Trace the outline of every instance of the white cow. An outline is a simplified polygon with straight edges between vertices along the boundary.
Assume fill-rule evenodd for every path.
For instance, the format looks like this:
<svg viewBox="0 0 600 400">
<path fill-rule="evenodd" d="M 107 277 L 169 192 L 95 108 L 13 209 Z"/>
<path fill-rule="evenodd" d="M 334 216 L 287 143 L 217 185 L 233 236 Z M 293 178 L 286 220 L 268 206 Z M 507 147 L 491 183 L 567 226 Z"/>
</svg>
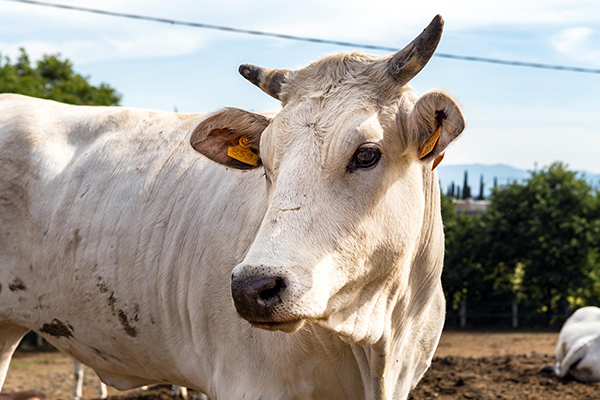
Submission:
<svg viewBox="0 0 600 400">
<path fill-rule="evenodd" d="M 225 109 L 207 117 L 124 108 L 78 107 L 15 95 L 0 96 L 0 386 L 18 340 L 32 328 L 58 348 L 94 368 L 104 382 L 122 390 L 157 382 L 168 382 L 199 390 L 216 399 L 404 399 L 428 368 L 444 322 L 445 305 L 441 285 L 444 244 L 437 173 L 432 171 L 448 146 L 465 128 L 464 118 L 457 103 L 445 92 L 431 91 L 418 98 L 408 84 L 434 54 L 444 23 L 438 15 L 414 41 L 393 56 L 372 56 L 359 53 L 331 55 L 297 71 L 264 69 L 244 64 L 239 72 L 283 104 L 280 112 L 272 119 L 243 110 Z"/>
<path fill-rule="evenodd" d="M 554 371 L 556 375 L 562 378 L 569 374 L 579 381 L 586 382 L 596 382 L 600 381 L 600 308 L 596 307 L 584 307 L 576 311 L 565 323 L 562 328 L 560 333 L 556 350 L 556 356 L 557 362 L 554 367 Z"/>
</svg>

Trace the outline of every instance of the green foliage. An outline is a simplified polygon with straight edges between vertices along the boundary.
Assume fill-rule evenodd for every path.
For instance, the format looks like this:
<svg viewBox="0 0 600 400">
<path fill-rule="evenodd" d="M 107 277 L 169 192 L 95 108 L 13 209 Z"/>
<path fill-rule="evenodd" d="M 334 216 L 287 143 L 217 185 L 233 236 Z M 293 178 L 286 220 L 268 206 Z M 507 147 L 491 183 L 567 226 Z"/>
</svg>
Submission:
<svg viewBox="0 0 600 400">
<path fill-rule="evenodd" d="M 444 222 L 445 238 L 445 247 L 446 251 L 442 278 L 444 290 L 448 301 L 450 301 L 456 306 L 459 301 L 468 299 L 472 300 L 481 298 L 481 291 L 489 290 L 489 284 L 485 281 L 483 271 L 476 259 L 479 223 L 479 217 L 472 218 L 464 215 L 460 215 L 456 213 L 452 198 L 442 195 L 442 217 Z"/>
<path fill-rule="evenodd" d="M 8 57 L 0 58 L 0 93 L 17 93 L 41 98 L 50 99 L 71 104 L 84 105 L 118 105 L 122 96 L 113 88 L 107 84 L 103 83 L 98 86 L 94 86 L 89 83 L 87 78 L 80 75 L 73 71 L 72 63 L 68 59 L 62 60 L 59 55 L 46 55 L 33 67 L 25 50 L 21 48 L 21 54 L 13 65 Z"/>
<path fill-rule="evenodd" d="M 522 183 L 515 182 L 494 189 L 488 211 L 480 217 L 470 218 L 456 214 L 448 198 L 441 199 L 446 235 L 446 253 L 443 281 L 448 300 L 455 302 L 462 300 L 523 300 L 541 302 L 551 310 L 562 301 L 580 305 L 600 300 L 600 193 L 591 188 L 587 181 L 560 163 L 555 163 L 545 169 L 532 172 L 530 178 Z"/>
</svg>

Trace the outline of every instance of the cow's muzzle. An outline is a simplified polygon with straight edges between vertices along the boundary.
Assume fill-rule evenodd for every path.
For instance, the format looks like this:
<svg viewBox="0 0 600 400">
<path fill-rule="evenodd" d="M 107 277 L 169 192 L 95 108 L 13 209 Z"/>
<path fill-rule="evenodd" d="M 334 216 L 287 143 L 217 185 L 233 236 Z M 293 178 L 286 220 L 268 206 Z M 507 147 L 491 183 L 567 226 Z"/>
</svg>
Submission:
<svg viewBox="0 0 600 400">
<path fill-rule="evenodd" d="M 233 271 L 231 285 L 231 291 L 237 313 L 242 318 L 246 320 L 255 327 L 268 330 L 278 330 L 286 332 L 294 332 L 304 325 L 305 320 L 298 311 L 298 294 L 294 293 L 293 286 L 296 281 L 294 275 L 284 271 L 283 267 L 270 267 L 262 265 L 239 264 Z"/>
<path fill-rule="evenodd" d="M 236 278 L 232 276 L 231 290 L 237 312 L 243 318 L 253 322 L 272 322 L 278 311 L 280 310 L 287 287 L 287 283 L 285 278 L 277 276 L 267 277 L 261 274 L 261 276 Z"/>
</svg>

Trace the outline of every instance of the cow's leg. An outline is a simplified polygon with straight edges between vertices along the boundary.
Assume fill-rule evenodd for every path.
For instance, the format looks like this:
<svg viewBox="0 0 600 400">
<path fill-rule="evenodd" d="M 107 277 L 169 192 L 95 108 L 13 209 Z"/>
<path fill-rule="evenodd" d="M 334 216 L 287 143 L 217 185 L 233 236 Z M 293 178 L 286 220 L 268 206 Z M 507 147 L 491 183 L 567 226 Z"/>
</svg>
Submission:
<svg viewBox="0 0 600 400">
<path fill-rule="evenodd" d="M 188 392 L 186 387 L 184 387 L 176 385 L 172 385 L 172 389 L 171 396 L 174 398 L 180 398 L 184 400 L 187 400 L 188 396 Z"/>
<path fill-rule="evenodd" d="M 73 395 L 71 400 L 80 400 L 82 396 L 83 381 L 84 373 L 83 368 L 83 364 L 73 358 L 74 374 L 74 386 Z"/>
<path fill-rule="evenodd" d="M 22 338 L 29 330 L 29 329 L 7 322 L 0 322 L 0 391 L 1 391 L 6 377 L 12 356 Z"/>
<path fill-rule="evenodd" d="M 192 397 L 193 400 L 209 400 L 208 396 L 200 392 L 196 391 L 195 391 Z"/>
<path fill-rule="evenodd" d="M 107 397 L 107 386 L 101 380 L 99 383 L 99 391 L 98 398 L 101 399 L 106 399 Z"/>
<path fill-rule="evenodd" d="M 188 398 L 188 392 L 186 387 L 180 387 L 180 396 L 183 400 L 187 400 Z"/>
</svg>

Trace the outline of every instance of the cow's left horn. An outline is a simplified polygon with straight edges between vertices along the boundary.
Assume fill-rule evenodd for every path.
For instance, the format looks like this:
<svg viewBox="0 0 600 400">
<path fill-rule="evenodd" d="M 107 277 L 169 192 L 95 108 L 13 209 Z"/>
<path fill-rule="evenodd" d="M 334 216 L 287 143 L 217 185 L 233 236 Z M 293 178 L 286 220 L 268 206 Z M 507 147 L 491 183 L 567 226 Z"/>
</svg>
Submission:
<svg viewBox="0 0 600 400">
<path fill-rule="evenodd" d="M 389 64 L 389 73 L 403 85 L 407 83 L 423 69 L 433 54 L 440 40 L 442 34 L 444 22 L 440 15 L 436 15 L 431 22 L 418 37 L 400 51 L 394 54 Z"/>
<path fill-rule="evenodd" d="M 292 71 L 280 69 L 271 69 L 263 68 L 248 64 L 244 64 L 239 67 L 239 71 L 242 76 L 257 86 L 265 92 L 276 99 L 280 100 L 279 96 L 281 89 L 281 85 L 286 81 L 288 74 Z"/>
</svg>

